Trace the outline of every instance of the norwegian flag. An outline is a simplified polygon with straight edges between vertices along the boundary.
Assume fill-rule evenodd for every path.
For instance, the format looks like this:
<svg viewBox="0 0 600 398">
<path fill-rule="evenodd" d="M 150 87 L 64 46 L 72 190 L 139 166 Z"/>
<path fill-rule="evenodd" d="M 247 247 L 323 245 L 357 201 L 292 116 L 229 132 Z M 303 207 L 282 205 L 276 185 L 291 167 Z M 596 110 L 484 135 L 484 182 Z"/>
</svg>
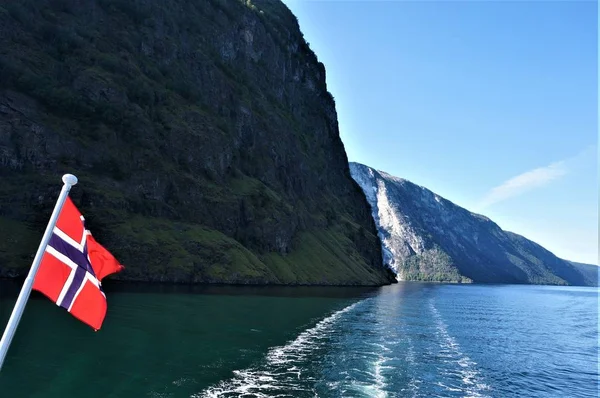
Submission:
<svg viewBox="0 0 600 398">
<path fill-rule="evenodd" d="M 44 294 L 59 306 L 65 309 L 78 319 L 90 326 L 95 330 L 99 330 L 105 317 L 107 308 L 106 297 L 102 289 L 101 280 L 107 275 L 121 271 L 124 267 L 102 246 L 96 242 L 89 231 L 85 229 L 84 218 L 68 196 L 58 218 L 58 219 L 34 280 L 33 289 Z"/>
</svg>

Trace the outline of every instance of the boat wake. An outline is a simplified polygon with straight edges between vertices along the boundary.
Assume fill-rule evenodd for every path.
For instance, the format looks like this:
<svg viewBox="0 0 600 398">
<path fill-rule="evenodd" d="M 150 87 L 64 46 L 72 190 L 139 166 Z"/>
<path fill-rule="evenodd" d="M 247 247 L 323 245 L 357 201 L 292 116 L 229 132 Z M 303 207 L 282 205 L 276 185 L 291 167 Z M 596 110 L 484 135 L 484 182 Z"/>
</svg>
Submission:
<svg viewBox="0 0 600 398">
<path fill-rule="evenodd" d="M 401 316 L 382 301 L 375 298 L 369 298 L 355 303 L 335 312 L 301 333 L 293 340 L 284 345 L 270 349 L 264 359 L 254 367 L 234 371 L 232 377 L 191 396 L 193 398 L 255 397 L 354 397 L 385 398 L 397 396 L 417 397 L 437 395 L 472 397 L 486 397 L 490 388 L 484 382 L 475 362 L 464 353 L 455 338 L 451 336 L 445 323 L 433 300 L 429 300 L 430 323 L 425 325 L 414 322 L 423 315 L 407 313 Z M 422 351 L 426 348 L 435 359 L 436 366 L 432 368 L 425 364 Z M 424 333 L 434 338 L 422 340 L 414 337 Z M 402 308 L 399 303 L 395 303 L 395 308 Z"/>
<path fill-rule="evenodd" d="M 457 374 L 461 381 L 460 385 L 449 385 L 449 382 L 444 383 L 438 382 L 439 386 L 450 392 L 461 392 L 467 397 L 488 397 L 483 392 L 491 388 L 483 382 L 479 373 L 476 367 L 477 363 L 472 360 L 462 352 L 460 346 L 455 339 L 448 332 L 447 327 L 432 300 L 430 300 L 429 307 L 435 322 L 436 330 L 438 336 L 440 349 L 439 354 L 444 360 L 444 362 L 457 364 L 458 367 L 447 370 L 445 376 L 450 377 Z"/>
<path fill-rule="evenodd" d="M 191 396 L 191 398 L 236 397 L 281 397 L 285 396 L 304 397 L 314 397 L 318 396 L 316 392 L 312 386 L 319 380 L 319 375 L 314 374 L 304 366 L 308 359 L 327 347 L 327 342 L 333 330 L 334 325 L 342 315 L 351 311 L 363 301 L 360 301 L 344 308 L 319 321 L 314 327 L 307 329 L 286 345 L 273 348 L 269 351 L 264 361 L 259 367 L 233 371 L 234 377 Z"/>
</svg>

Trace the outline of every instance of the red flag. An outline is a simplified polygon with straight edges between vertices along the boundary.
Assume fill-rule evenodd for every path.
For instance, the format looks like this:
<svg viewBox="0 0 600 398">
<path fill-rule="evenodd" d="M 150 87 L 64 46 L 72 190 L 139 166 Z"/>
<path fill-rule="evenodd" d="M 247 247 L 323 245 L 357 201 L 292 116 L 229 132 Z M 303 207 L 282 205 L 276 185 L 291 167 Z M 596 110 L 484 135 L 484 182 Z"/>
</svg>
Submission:
<svg viewBox="0 0 600 398">
<path fill-rule="evenodd" d="M 107 275 L 121 271 L 123 267 L 109 252 L 94 239 L 89 231 L 85 229 L 83 217 L 71 200 L 67 197 L 58 219 L 34 280 L 33 289 L 41 292 L 58 305 L 64 308 L 77 318 L 96 330 L 100 329 L 106 314 L 107 307 L 105 294 L 102 290 L 101 281 Z"/>
</svg>

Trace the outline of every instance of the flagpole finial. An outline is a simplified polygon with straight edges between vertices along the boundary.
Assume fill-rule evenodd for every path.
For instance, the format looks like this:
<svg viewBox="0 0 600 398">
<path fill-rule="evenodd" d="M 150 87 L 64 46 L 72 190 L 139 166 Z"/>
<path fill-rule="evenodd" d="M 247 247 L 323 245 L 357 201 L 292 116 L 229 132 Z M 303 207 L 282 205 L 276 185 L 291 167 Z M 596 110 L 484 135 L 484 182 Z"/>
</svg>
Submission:
<svg viewBox="0 0 600 398">
<path fill-rule="evenodd" d="M 71 174 L 64 174 L 62 178 L 63 183 L 66 185 L 72 186 L 77 184 L 78 180 L 77 177 Z"/>
</svg>

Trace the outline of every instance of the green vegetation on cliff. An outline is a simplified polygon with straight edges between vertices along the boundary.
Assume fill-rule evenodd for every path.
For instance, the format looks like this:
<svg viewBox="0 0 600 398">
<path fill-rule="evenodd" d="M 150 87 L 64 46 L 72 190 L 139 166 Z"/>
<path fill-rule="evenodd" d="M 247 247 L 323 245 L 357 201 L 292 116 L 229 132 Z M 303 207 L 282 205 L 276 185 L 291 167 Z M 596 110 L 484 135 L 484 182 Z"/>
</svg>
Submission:
<svg viewBox="0 0 600 398">
<path fill-rule="evenodd" d="M 349 175 L 347 159 L 339 136 L 334 102 L 326 88 L 324 67 L 308 47 L 291 12 L 280 1 L 203 0 L 185 1 L 98 0 L 86 2 L 71 0 L 0 1 L 0 239 L 0 276 L 15 276 L 27 268 L 58 192 L 61 173 L 72 172 L 81 180 L 71 193 L 93 232 L 127 267 L 119 278 L 181 282 L 381 284 L 393 279 L 381 265 L 381 250 L 365 198 Z"/>
<path fill-rule="evenodd" d="M 433 248 L 407 258 L 404 262 L 399 265 L 398 272 L 405 280 L 421 281 L 440 282 L 467 283 L 472 283 L 472 280 L 460 274 L 450 257 L 438 247 L 434 246 Z"/>
</svg>

